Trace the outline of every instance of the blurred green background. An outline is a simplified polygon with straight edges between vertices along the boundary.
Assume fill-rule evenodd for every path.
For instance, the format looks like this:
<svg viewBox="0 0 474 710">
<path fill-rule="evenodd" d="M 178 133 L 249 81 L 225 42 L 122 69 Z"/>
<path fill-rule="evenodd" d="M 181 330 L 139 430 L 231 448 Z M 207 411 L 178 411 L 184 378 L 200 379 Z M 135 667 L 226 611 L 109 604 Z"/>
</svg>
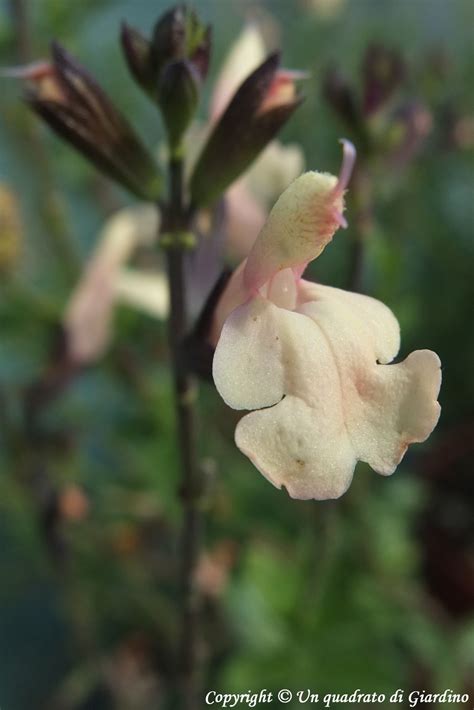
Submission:
<svg viewBox="0 0 474 710">
<path fill-rule="evenodd" d="M 398 688 L 474 692 L 474 508 L 473 447 L 474 159 L 474 6 L 471 0 L 261 0 L 207 0 L 193 5 L 214 27 L 213 57 L 201 114 L 227 48 L 250 16 L 266 24 L 282 48 L 284 66 L 312 71 L 304 89 L 307 99 L 283 131 L 282 140 L 301 144 L 308 168 L 337 171 L 340 159 L 337 138 L 351 132 L 324 101 L 322 87 L 327 68 L 335 63 L 359 91 L 363 56 L 370 42 L 401 51 L 407 70 L 393 106 L 423 105 L 429 129 L 403 164 L 390 159 L 390 144 L 383 140 L 367 164 L 372 193 L 372 222 L 364 241 L 363 289 L 387 303 L 401 321 L 403 358 L 414 348 L 435 349 L 444 364 L 440 423 L 428 442 L 411 448 L 394 477 L 384 480 L 359 463 L 352 487 L 339 502 L 296 502 L 272 487 L 232 445 L 236 419 L 209 384 L 201 386 L 200 449 L 215 484 L 206 522 L 206 550 L 201 567 L 207 688 L 236 692 L 284 687 L 322 692 L 373 691 L 391 693 Z M 69 381 L 53 400 L 44 402 L 35 384 L 45 381 L 62 311 L 105 218 L 131 199 L 102 178 L 27 113 L 17 85 L 2 78 L 0 129 L 0 705 L 3 710 L 136 710 L 173 707 L 168 691 L 178 620 L 176 605 L 177 533 L 180 518 L 173 412 L 164 325 L 137 311 L 122 306 L 116 314 L 113 342 L 104 358 Z M 168 3 L 146 0 L 0 0 L 0 63 L 5 66 L 47 54 L 49 41 L 56 36 L 95 74 L 152 148 L 163 140 L 163 128 L 155 109 L 131 82 L 116 39 L 123 18 L 147 33 Z M 331 285 L 347 287 L 352 235 L 351 227 L 317 261 L 311 275 Z"/>
</svg>

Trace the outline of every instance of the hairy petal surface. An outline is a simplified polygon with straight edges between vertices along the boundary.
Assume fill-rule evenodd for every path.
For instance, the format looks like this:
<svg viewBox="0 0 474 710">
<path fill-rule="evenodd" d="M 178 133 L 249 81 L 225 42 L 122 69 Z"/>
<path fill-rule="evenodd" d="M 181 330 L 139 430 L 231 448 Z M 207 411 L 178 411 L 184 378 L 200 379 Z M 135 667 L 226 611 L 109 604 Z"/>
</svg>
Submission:
<svg viewBox="0 0 474 710">
<path fill-rule="evenodd" d="M 249 255 L 245 272 L 245 282 L 249 288 L 258 289 L 276 273 L 284 268 L 301 266 L 316 258 L 331 239 L 338 226 L 331 211 L 334 207 L 342 213 L 343 207 L 343 194 L 338 195 L 333 199 L 337 183 L 337 177 L 325 173 L 307 172 L 295 180 L 283 193 L 275 204 Z"/>
</svg>

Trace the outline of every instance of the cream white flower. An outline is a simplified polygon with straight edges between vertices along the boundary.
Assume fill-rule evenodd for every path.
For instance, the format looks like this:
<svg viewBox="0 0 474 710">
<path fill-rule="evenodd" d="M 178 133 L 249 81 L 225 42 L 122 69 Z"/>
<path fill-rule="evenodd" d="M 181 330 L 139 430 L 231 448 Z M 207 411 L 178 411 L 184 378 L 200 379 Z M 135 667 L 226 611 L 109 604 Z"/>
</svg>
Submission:
<svg viewBox="0 0 474 710">
<path fill-rule="evenodd" d="M 402 363 L 389 365 L 399 351 L 400 339 L 398 321 L 387 307 L 373 298 L 305 281 L 299 277 L 307 262 L 319 255 L 343 220 L 343 196 L 354 157 L 351 146 L 347 142 L 341 178 L 313 172 L 301 176 L 280 196 L 248 259 L 235 274 L 216 312 L 214 338 L 219 337 L 213 364 L 214 383 L 227 404 L 235 409 L 255 410 L 240 419 L 235 436 L 237 445 L 275 486 L 286 488 L 291 497 L 305 499 L 339 498 L 349 487 L 357 461 L 365 461 L 377 472 L 385 476 L 393 473 L 410 443 L 425 441 L 439 420 L 440 407 L 436 400 L 442 380 L 438 355 L 428 350 L 413 351 Z"/>
<path fill-rule="evenodd" d="M 124 268 L 138 246 L 151 245 L 158 236 L 159 214 L 153 205 L 141 204 L 136 207 L 120 209 L 106 222 L 98 238 L 98 243 L 87 264 L 80 280 L 66 307 L 64 321 L 70 357 L 79 364 L 86 364 L 97 359 L 102 355 L 109 343 L 114 307 L 119 300 L 162 318 L 166 317 L 168 310 L 168 291 L 166 277 L 162 272 L 148 273 Z"/>
</svg>

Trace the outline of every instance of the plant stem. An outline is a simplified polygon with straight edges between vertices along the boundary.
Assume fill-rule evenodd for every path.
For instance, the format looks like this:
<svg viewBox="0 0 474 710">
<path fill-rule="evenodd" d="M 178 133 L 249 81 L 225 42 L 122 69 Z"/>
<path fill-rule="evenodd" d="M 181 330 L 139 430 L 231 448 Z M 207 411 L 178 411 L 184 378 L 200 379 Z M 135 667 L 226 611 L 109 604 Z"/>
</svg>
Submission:
<svg viewBox="0 0 474 710">
<path fill-rule="evenodd" d="M 170 293 L 169 339 L 172 357 L 178 437 L 182 471 L 180 493 L 183 510 L 183 518 L 181 538 L 181 561 L 180 578 L 182 613 L 182 625 L 178 659 L 180 688 L 183 710 L 195 710 L 199 707 L 198 696 L 199 672 L 199 601 L 195 581 L 202 531 L 201 501 L 202 493 L 202 479 L 197 463 L 194 403 L 196 398 L 196 384 L 182 356 L 182 342 L 187 332 L 186 289 L 184 266 L 185 247 L 180 243 L 179 234 L 187 227 L 183 201 L 182 159 L 172 158 L 170 162 L 170 200 L 167 226 L 172 238 L 167 253 Z"/>
</svg>

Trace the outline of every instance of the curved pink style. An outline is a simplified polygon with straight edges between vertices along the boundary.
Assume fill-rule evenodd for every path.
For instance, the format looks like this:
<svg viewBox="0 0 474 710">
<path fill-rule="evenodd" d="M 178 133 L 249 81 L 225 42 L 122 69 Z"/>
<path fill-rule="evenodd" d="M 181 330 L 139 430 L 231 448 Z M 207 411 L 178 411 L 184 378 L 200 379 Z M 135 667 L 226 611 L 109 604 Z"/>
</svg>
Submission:
<svg viewBox="0 0 474 710">
<path fill-rule="evenodd" d="M 337 183 L 334 189 L 334 196 L 341 195 L 346 190 L 353 172 L 357 154 L 356 149 L 352 142 L 343 138 L 339 141 L 343 147 L 343 156 L 342 163 Z"/>
</svg>

